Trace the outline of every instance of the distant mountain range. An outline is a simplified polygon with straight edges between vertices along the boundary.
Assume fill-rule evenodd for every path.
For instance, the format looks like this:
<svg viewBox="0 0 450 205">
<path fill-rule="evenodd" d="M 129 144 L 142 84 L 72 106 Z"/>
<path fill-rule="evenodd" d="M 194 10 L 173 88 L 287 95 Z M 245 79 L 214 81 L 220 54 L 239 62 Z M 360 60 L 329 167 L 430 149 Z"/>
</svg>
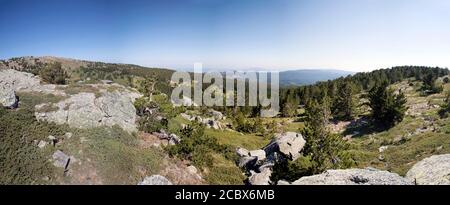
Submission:
<svg viewBox="0 0 450 205">
<path fill-rule="evenodd" d="M 340 77 L 344 77 L 348 75 L 354 74 L 355 72 L 346 71 L 333 69 L 303 69 L 299 70 L 295 70 L 285 71 L 280 72 L 280 86 L 288 86 L 293 85 L 291 86 L 306 85 L 313 84 L 319 81 L 323 81 L 332 80 Z"/>
<path fill-rule="evenodd" d="M 129 72 L 137 73 L 141 74 L 141 70 L 145 70 L 148 68 L 140 66 L 129 64 L 106 63 L 100 62 L 94 62 L 82 60 L 49 56 L 37 57 L 28 56 L 24 57 L 12 58 L 8 60 L 0 60 L 0 69 L 4 67 L 33 73 L 33 69 L 41 66 L 47 63 L 58 62 L 62 63 L 62 67 L 68 70 L 75 70 L 81 67 L 85 67 L 98 69 L 113 68 L 120 70 L 126 70 Z M 314 84 L 319 81 L 326 81 L 349 75 L 356 73 L 354 72 L 333 69 L 301 69 L 297 70 L 280 71 L 280 86 L 294 86 Z M 166 69 L 151 68 L 149 71 L 156 73 L 158 76 L 163 75 L 165 79 L 169 79 L 174 70 Z"/>
</svg>

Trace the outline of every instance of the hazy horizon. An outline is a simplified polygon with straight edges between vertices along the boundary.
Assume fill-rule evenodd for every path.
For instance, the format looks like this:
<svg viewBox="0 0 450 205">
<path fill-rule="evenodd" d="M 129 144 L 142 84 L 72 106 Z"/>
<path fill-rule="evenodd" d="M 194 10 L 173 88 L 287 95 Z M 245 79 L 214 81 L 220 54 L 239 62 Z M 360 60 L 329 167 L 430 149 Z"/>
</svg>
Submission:
<svg viewBox="0 0 450 205">
<path fill-rule="evenodd" d="M 23 56 L 54 56 L 105 62 L 135 64 L 150 67 L 160 67 L 179 70 L 190 70 L 195 62 L 202 62 L 205 69 L 212 70 L 276 70 L 331 69 L 357 72 L 406 65 L 450 67 L 450 12 L 450 2 L 443 0 L 380 0 L 376 1 L 372 0 L 269 0 L 265 1 L 249 0 L 177 0 L 163 1 L 81 0 L 77 1 L 63 0 L 0 0 L 0 46 L 0 59 Z"/>
</svg>

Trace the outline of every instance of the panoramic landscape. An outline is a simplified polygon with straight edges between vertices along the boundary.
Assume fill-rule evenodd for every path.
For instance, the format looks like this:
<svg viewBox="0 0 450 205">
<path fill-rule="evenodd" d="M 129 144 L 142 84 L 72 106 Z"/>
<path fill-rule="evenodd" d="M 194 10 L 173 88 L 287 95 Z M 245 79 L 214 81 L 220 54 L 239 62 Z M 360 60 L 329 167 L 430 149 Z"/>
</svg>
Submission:
<svg viewBox="0 0 450 205">
<path fill-rule="evenodd" d="M 377 12 L 386 8 L 387 1 L 363 1 L 352 6 L 341 2 L 333 12 L 328 8 L 332 1 L 267 1 L 264 6 L 258 1 L 182 1 L 175 3 L 133 1 L 122 9 L 118 0 L 106 5 L 98 1 L 44 1 L 43 2 L 1 1 L 5 5 L 0 8 L 0 89 L 0 185 L 450 185 L 450 77 L 448 51 L 450 44 L 447 10 L 450 4 L 440 1 L 391 3 L 386 16 L 395 20 L 384 25 L 378 25 L 382 20 Z M 359 21 L 346 14 L 358 6 Z M 238 71 L 249 75 L 232 78 L 224 73 Z M 367 26 L 359 19 L 365 19 L 377 27 L 366 32 Z M 201 64 L 208 69 L 201 73 L 195 72 L 195 67 Z M 248 11 L 241 19 L 223 20 Z M 318 13 L 299 14 L 305 7 Z M 425 14 L 408 15 L 420 8 Z M 296 27 L 313 29 L 303 34 Z M 190 94 L 203 93 L 199 101 Z M 273 111 L 271 116 L 263 115 L 265 109 Z M 273 37 L 273 29 L 277 29 L 281 36 Z M 253 71 L 256 82 L 247 79 Z M 270 74 L 268 79 L 261 78 L 266 71 Z M 215 99 L 216 104 L 208 104 L 207 99 Z M 174 92 L 186 88 L 181 96 Z M 178 14 L 164 14 L 171 9 Z M 330 28 L 332 37 L 324 36 Z M 274 101 L 267 105 L 265 97 Z"/>
</svg>

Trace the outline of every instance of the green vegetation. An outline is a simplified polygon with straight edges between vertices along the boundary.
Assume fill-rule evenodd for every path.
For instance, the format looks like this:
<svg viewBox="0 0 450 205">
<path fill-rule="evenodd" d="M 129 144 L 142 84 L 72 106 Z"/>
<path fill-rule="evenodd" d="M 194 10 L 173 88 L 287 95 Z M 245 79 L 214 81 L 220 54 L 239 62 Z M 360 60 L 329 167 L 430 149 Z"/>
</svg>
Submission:
<svg viewBox="0 0 450 205">
<path fill-rule="evenodd" d="M 169 154 L 173 156 L 177 156 L 181 158 L 191 160 L 195 166 L 203 168 L 213 166 L 213 153 L 218 153 L 222 154 L 225 158 L 232 161 L 236 160 L 236 156 L 232 147 L 226 145 L 222 145 L 217 142 L 217 139 L 204 134 L 205 127 L 201 124 L 195 122 L 181 130 L 180 135 L 181 139 L 181 143 L 176 145 L 167 147 Z"/>
<path fill-rule="evenodd" d="M 116 126 L 111 128 L 103 127 L 87 129 L 70 129 L 75 137 L 65 142 L 63 149 L 69 153 L 74 154 L 75 158 L 86 163 L 91 162 L 95 168 L 99 176 L 104 184 L 136 184 L 145 176 L 158 173 L 161 168 L 161 161 L 163 158 L 163 153 L 155 148 L 139 149 L 137 137 L 129 134 Z M 77 169 L 77 166 L 72 169 Z"/>
<path fill-rule="evenodd" d="M 385 126 L 391 127 L 398 123 L 402 121 L 405 113 L 407 109 L 405 105 L 406 103 L 406 99 L 405 95 L 401 92 L 399 94 L 395 95 L 393 90 L 387 88 L 387 84 L 383 83 L 383 84 L 378 85 L 371 89 L 368 96 L 369 100 L 369 105 L 372 111 L 372 116 L 375 120 L 378 123 Z"/>
<path fill-rule="evenodd" d="M 61 63 L 56 62 L 51 64 L 46 65 L 43 69 L 40 70 L 39 74 L 42 79 L 43 80 L 48 83 L 55 84 L 65 84 L 66 82 L 66 78 L 68 77 L 66 73 L 62 67 L 61 68 Z"/>
<path fill-rule="evenodd" d="M 52 123 L 38 122 L 33 115 L 34 111 L 30 110 L 25 107 L 15 111 L 11 110 L 6 110 L 0 106 L 0 165 L 1 169 L 0 174 L 0 184 L 39 184 L 48 183 L 42 178 L 53 176 L 54 171 L 52 166 L 48 161 L 47 153 L 43 152 L 37 147 L 35 143 L 46 138 L 50 135 L 60 135 L 64 133 L 64 126 L 59 126 Z"/>
</svg>

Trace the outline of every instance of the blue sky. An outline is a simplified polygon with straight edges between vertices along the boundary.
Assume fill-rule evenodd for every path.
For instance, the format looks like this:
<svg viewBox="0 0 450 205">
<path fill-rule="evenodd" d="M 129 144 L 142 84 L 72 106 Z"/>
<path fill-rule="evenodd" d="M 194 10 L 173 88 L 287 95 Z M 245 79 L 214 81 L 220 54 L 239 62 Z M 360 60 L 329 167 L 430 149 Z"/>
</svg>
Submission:
<svg viewBox="0 0 450 205">
<path fill-rule="evenodd" d="M 131 63 L 149 66 L 181 69 L 192 68 L 194 62 L 202 62 L 208 69 L 275 69 L 279 70 L 309 68 L 331 68 L 358 71 L 363 71 L 399 65 L 422 65 L 450 67 L 450 1 L 442 0 L 187 0 L 143 1 L 95 0 L 0 0 L 0 59 L 21 56 L 40 56 L 49 55 L 110 62 Z"/>
</svg>

